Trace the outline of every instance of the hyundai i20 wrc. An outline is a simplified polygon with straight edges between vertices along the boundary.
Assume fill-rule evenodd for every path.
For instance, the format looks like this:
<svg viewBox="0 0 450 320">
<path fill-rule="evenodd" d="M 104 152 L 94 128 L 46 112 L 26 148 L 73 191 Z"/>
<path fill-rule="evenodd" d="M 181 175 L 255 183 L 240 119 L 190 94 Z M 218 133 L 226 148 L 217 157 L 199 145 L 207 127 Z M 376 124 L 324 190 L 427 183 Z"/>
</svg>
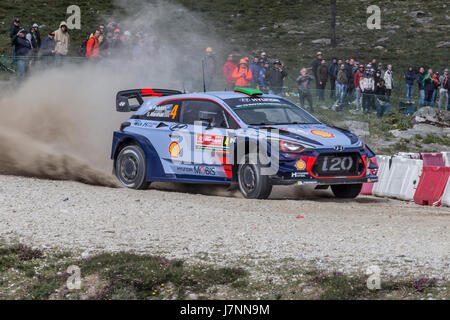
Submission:
<svg viewBox="0 0 450 320">
<path fill-rule="evenodd" d="M 237 184 L 245 198 L 265 199 L 270 195 L 273 185 L 314 184 L 318 190 L 330 188 L 337 198 L 353 198 L 359 195 L 363 182 L 377 182 L 377 178 L 371 171 L 378 169 L 371 159 L 376 156 L 360 138 L 346 130 L 326 125 L 305 110 L 283 97 L 266 94 L 254 89 L 236 88 L 234 91 L 197 93 L 187 94 L 174 90 L 156 89 L 135 89 L 117 92 L 115 109 L 120 112 L 135 112 L 130 119 L 122 123 L 119 130 L 114 132 L 111 157 L 114 161 L 114 173 L 124 186 L 135 189 L 145 189 L 153 182 Z"/>
</svg>

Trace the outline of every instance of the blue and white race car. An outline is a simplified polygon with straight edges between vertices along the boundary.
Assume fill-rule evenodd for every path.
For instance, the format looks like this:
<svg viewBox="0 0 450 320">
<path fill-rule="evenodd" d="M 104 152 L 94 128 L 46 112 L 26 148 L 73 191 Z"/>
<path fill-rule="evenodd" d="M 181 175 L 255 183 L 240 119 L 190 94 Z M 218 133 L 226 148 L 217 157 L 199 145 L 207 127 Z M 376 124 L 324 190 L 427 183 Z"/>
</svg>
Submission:
<svg viewBox="0 0 450 320">
<path fill-rule="evenodd" d="M 114 132 L 111 157 L 114 161 L 114 173 L 125 187 L 136 189 L 145 189 L 154 181 L 167 182 L 237 184 L 245 198 L 265 199 L 270 195 L 273 185 L 314 184 L 318 190 L 330 187 L 337 198 L 353 198 L 359 195 L 363 182 L 377 182 L 377 177 L 370 172 L 378 168 L 371 160 L 375 155 L 358 136 L 346 130 L 325 125 L 309 113 L 288 100 L 279 96 L 264 94 L 256 89 L 236 88 L 232 91 L 185 94 L 175 90 L 153 89 L 136 89 L 117 92 L 116 109 L 120 112 L 136 112 L 130 119 L 122 123 L 119 130 Z"/>
</svg>

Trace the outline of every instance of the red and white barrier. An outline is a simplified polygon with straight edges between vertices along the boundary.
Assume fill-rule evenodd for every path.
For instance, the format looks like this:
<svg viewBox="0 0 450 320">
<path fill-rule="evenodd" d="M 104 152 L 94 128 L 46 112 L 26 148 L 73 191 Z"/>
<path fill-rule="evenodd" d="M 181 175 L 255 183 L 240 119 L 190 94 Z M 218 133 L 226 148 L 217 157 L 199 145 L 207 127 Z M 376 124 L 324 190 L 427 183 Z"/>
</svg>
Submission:
<svg viewBox="0 0 450 320">
<path fill-rule="evenodd" d="M 450 152 L 442 152 L 444 161 L 444 165 L 448 167 L 450 166 Z"/>
<path fill-rule="evenodd" d="M 447 182 L 446 187 L 443 194 L 442 199 L 442 205 L 450 207 L 450 176 Z"/>
<path fill-rule="evenodd" d="M 450 174 L 450 167 L 438 166 L 424 166 L 422 175 L 418 186 L 414 196 L 414 202 L 421 205 L 438 206 L 442 205 L 442 199 Z"/>
</svg>

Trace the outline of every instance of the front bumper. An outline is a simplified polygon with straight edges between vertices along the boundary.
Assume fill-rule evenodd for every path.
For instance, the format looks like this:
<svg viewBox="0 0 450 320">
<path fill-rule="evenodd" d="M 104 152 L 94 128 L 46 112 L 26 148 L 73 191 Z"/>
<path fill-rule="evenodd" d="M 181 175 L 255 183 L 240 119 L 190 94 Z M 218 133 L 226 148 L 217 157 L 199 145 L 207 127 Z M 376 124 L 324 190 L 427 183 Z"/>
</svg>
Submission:
<svg viewBox="0 0 450 320">
<path fill-rule="evenodd" d="M 273 185 L 291 185 L 295 184 L 300 185 L 312 184 L 317 185 L 336 185 L 349 184 L 370 183 L 374 183 L 378 181 L 378 177 L 373 175 L 357 178 L 341 178 L 319 179 L 310 178 L 290 179 L 285 179 L 278 176 L 274 176 L 270 178 Z"/>
</svg>

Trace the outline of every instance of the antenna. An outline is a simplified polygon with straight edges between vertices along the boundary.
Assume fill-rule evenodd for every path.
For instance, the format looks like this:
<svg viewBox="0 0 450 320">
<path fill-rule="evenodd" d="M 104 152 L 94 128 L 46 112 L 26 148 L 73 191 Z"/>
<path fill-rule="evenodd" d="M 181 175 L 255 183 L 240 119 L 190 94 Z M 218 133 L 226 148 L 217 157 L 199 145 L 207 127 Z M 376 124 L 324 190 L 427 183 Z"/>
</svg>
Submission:
<svg viewBox="0 0 450 320">
<path fill-rule="evenodd" d="M 203 89 L 205 93 L 206 91 L 205 75 L 205 61 L 206 60 L 202 59 L 202 68 L 203 84 Z"/>
</svg>

